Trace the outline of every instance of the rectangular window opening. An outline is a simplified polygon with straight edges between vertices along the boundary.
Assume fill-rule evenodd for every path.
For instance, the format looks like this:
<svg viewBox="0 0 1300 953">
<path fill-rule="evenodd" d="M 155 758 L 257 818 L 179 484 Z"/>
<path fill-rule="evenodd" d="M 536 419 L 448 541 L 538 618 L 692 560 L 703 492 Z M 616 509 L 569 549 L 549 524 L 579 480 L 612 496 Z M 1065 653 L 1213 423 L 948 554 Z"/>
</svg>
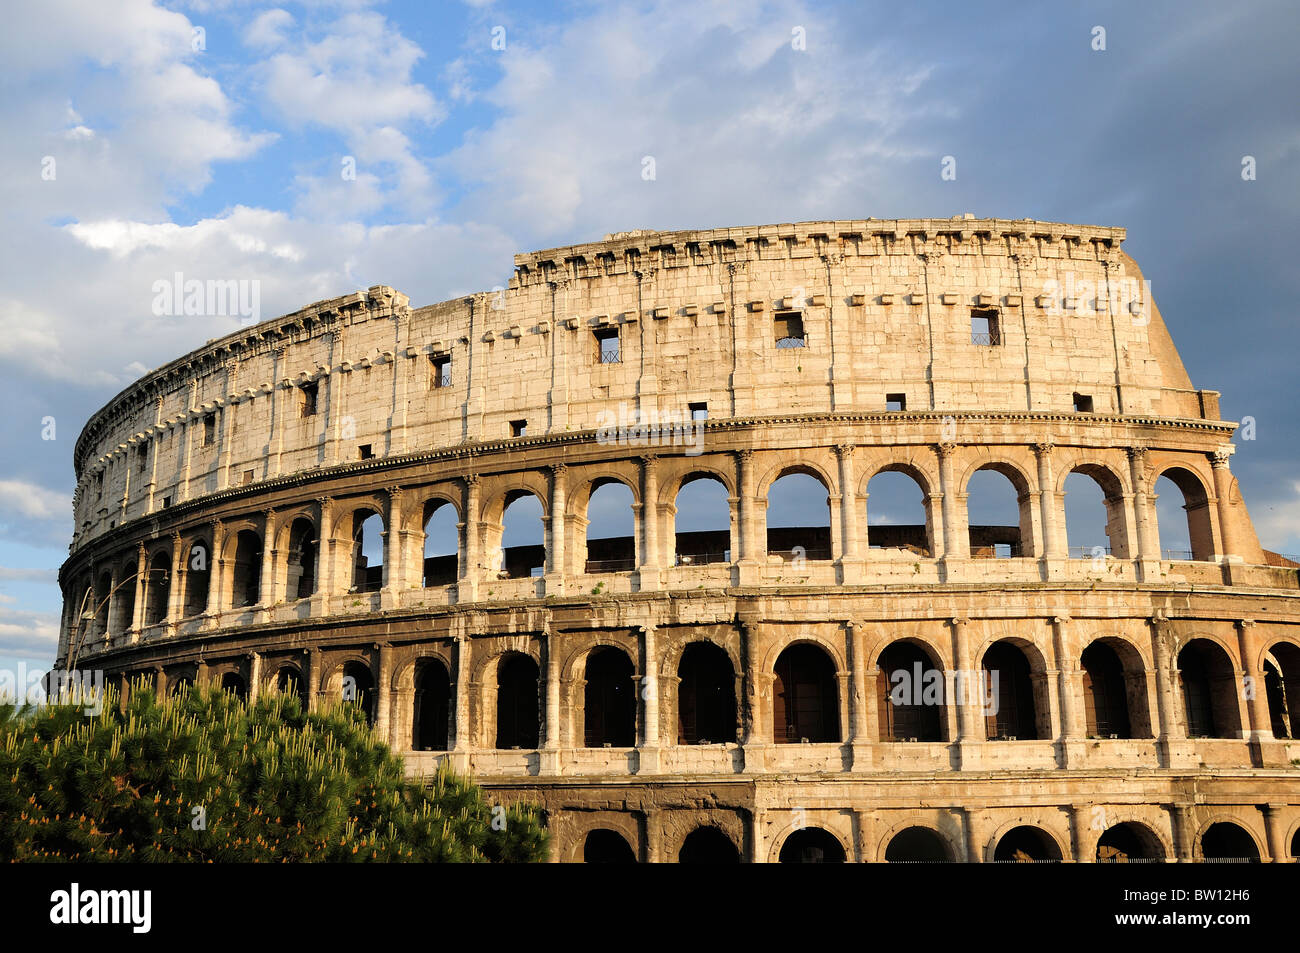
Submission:
<svg viewBox="0 0 1300 953">
<path fill-rule="evenodd" d="M 779 312 L 774 317 L 774 324 L 776 347 L 781 348 L 799 348 L 807 346 L 801 312 Z"/>
<path fill-rule="evenodd" d="M 362 460 L 372 459 L 376 456 L 373 451 L 373 445 L 369 444 L 359 445 L 359 458 Z"/>
<path fill-rule="evenodd" d="M 1077 392 L 1073 394 L 1073 405 L 1075 413 L 1092 413 L 1094 409 L 1093 399 L 1091 395 L 1081 394 Z"/>
<path fill-rule="evenodd" d="M 708 407 L 707 402 L 693 402 L 688 404 L 691 421 L 702 421 L 708 419 Z"/>
<path fill-rule="evenodd" d="M 210 447 L 215 443 L 216 431 L 216 413 L 209 413 L 204 416 L 203 421 L 203 447 Z"/>
<path fill-rule="evenodd" d="M 972 309 L 971 314 L 971 344 L 985 346 L 998 346 L 1002 344 L 1000 332 L 998 311 L 992 309 Z"/>
<path fill-rule="evenodd" d="M 621 342 L 618 328 L 597 328 L 593 331 L 596 343 L 598 364 L 621 363 Z"/>
<path fill-rule="evenodd" d="M 165 509 L 171 507 L 171 496 L 164 496 L 162 500 L 162 508 Z"/>
<path fill-rule="evenodd" d="M 906 395 L 899 393 L 886 394 L 886 410 L 893 412 L 906 410 Z"/>
<path fill-rule="evenodd" d="M 248 485 L 254 482 L 255 471 L 251 469 L 243 471 L 241 482 L 241 485 Z"/>
<path fill-rule="evenodd" d="M 519 437 L 526 436 L 527 427 L 527 423 L 526 419 L 510 421 L 510 432 L 512 437 Z"/>
<path fill-rule="evenodd" d="M 318 395 L 318 382 L 310 382 L 301 385 L 301 417 L 309 417 L 313 416 L 317 413 Z"/>
<path fill-rule="evenodd" d="M 146 443 L 137 448 L 137 455 L 138 471 L 143 473 L 147 469 L 148 457 L 148 444 Z"/>
<path fill-rule="evenodd" d="M 431 369 L 431 389 L 439 389 L 451 386 L 451 355 L 430 355 Z"/>
</svg>

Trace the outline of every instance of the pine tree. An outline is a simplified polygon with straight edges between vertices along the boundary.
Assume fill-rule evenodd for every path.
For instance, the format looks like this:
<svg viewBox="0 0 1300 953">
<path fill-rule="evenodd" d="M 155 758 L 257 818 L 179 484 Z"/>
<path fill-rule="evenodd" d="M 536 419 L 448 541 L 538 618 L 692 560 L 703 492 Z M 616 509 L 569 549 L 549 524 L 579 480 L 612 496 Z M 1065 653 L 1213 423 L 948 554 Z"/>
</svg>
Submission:
<svg viewBox="0 0 1300 953">
<path fill-rule="evenodd" d="M 0 703 L 0 861 L 287 862 L 319 861 L 526 862 L 544 860 L 548 841 L 540 810 L 526 804 L 494 808 L 475 784 L 442 768 L 427 786 L 406 779 L 402 760 L 373 734 L 358 706 L 341 702 L 321 712 L 306 713 L 296 697 L 270 693 L 250 706 L 221 689 L 192 686 L 161 700 L 147 683 L 138 683 L 122 696 L 107 688 L 98 715 L 73 702 L 20 709 Z"/>
</svg>

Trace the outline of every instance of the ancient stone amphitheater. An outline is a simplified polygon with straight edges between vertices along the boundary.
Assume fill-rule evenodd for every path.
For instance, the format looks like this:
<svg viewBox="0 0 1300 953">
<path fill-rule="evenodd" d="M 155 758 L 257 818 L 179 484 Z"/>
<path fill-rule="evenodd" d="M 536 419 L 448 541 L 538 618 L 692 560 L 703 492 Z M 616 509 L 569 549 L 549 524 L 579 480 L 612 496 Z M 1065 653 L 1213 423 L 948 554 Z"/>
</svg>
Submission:
<svg viewBox="0 0 1300 953">
<path fill-rule="evenodd" d="M 319 303 L 215 340 L 138 380 L 92 417 L 76 444 L 75 538 L 60 577 L 66 599 L 58 665 L 153 678 L 160 688 L 206 679 L 251 696 L 275 690 L 356 700 L 417 773 L 447 759 L 502 799 L 530 799 L 546 808 L 556 861 L 1293 860 L 1300 845 L 1300 596 L 1295 564 L 1262 550 L 1228 461 L 1235 424 L 1220 420 L 1216 392 L 1194 389 L 1119 229 L 961 216 L 950 220 L 872 220 L 612 235 L 600 242 L 517 256 L 510 287 L 419 308 L 385 285 Z M 1100 544 L 1080 547 L 1067 538 L 1066 479 L 1094 487 Z M 884 479 L 914 481 L 915 519 L 873 521 L 868 492 Z M 972 520 L 972 482 L 1001 482 L 1013 515 L 1000 526 Z M 1155 481 L 1183 502 L 1181 551 L 1162 551 Z M 775 513 L 778 483 L 798 482 L 801 524 Z M 591 520 L 621 510 L 621 532 L 598 534 Z"/>
</svg>

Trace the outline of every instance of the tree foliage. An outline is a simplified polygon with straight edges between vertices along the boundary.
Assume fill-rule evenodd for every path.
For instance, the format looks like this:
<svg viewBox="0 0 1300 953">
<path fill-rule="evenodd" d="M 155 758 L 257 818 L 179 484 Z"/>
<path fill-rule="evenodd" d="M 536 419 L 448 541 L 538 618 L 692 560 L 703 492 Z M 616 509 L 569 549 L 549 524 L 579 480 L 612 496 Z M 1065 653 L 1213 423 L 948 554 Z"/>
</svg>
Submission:
<svg viewBox="0 0 1300 953">
<path fill-rule="evenodd" d="M 423 862 L 536 861 L 544 859 L 548 841 L 540 811 L 528 805 L 490 806 L 477 786 L 443 768 L 426 784 L 406 779 L 402 760 L 374 735 L 358 707 L 343 702 L 321 712 L 305 713 L 296 696 L 269 694 L 251 705 L 220 689 L 192 686 L 162 699 L 146 684 L 137 684 L 122 696 L 108 688 L 99 714 L 87 714 L 85 706 L 67 703 L 21 708 L 0 704 L 0 861 L 274 862 L 406 861 Z"/>
</svg>

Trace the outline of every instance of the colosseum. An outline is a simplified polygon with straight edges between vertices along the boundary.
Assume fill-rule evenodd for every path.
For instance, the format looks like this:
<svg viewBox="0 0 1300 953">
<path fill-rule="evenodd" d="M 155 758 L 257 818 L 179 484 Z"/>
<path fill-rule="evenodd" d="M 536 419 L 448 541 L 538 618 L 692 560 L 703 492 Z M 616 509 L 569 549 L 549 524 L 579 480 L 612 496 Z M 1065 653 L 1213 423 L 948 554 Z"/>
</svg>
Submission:
<svg viewBox="0 0 1300 953">
<path fill-rule="evenodd" d="M 237 693 L 298 692 L 313 709 L 330 697 L 352 697 L 418 776 L 446 760 L 497 798 L 543 805 L 556 861 L 1293 861 L 1300 850 L 1300 584 L 1296 563 L 1262 549 L 1230 465 L 1235 424 L 1220 419 L 1216 391 L 1194 389 L 1120 228 L 961 216 L 952 219 L 868 220 L 608 235 L 603 241 L 516 256 L 508 287 L 417 308 L 387 285 L 331 299 L 221 337 L 137 380 L 92 417 L 76 442 L 75 534 L 60 575 L 65 603 L 57 666 L 151 678 L 160 689 L 209 680 Z M 868 500 L 891 480 L 911 502 L 912 517 L 880 519 Z M 1066 497 L 1095 502 L 1092 545 L 1071 541 Z M 1182 505 L 1176 526 L 1158 525 L 1156 483 Z M 1000 494 L 1010 518 L 983 519 L 975 491 Z"/>
</svg>

